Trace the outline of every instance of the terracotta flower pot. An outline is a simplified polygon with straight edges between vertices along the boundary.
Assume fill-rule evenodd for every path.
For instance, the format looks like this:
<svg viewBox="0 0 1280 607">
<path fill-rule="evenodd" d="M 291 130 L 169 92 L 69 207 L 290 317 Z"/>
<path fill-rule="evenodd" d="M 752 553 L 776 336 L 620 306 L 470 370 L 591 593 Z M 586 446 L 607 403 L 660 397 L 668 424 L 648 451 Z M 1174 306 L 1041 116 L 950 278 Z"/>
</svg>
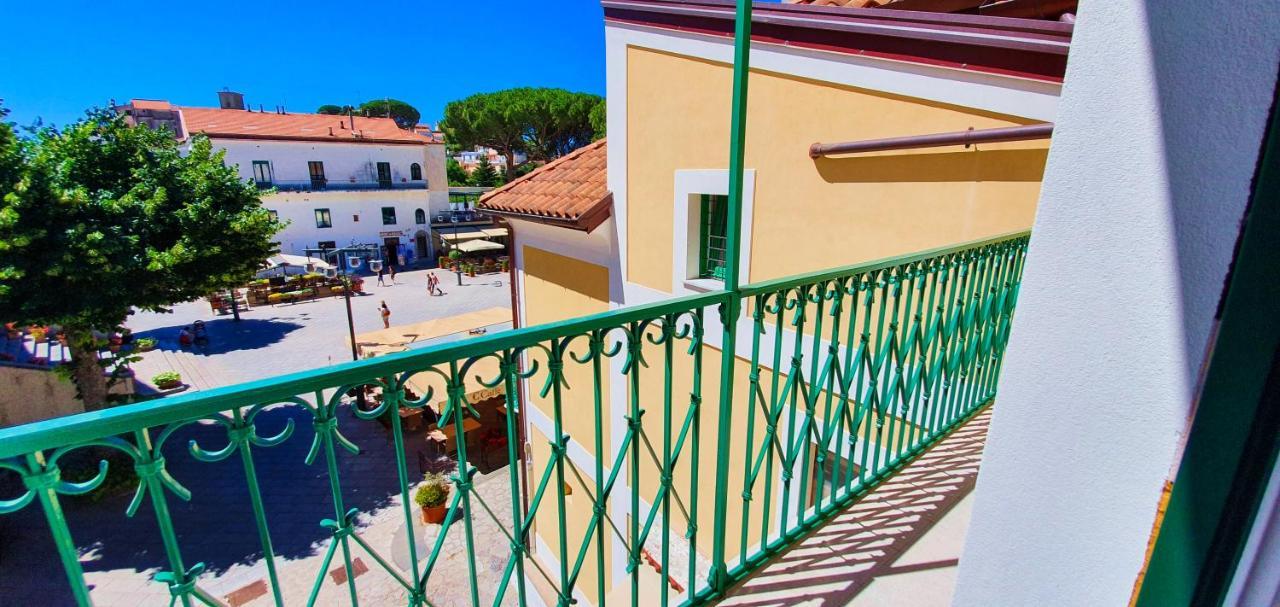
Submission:
<svg viewBox="0 0 1280 607">
<path fill-rule="evenodd" d="M 432 507 L 424 506 L 421 507 L 421 513 L 423 522 L 427 524 L 442 524 L 447 516 L 448 508 L 447 504 L 440 504 L 442 505 Z"/>
</svg>

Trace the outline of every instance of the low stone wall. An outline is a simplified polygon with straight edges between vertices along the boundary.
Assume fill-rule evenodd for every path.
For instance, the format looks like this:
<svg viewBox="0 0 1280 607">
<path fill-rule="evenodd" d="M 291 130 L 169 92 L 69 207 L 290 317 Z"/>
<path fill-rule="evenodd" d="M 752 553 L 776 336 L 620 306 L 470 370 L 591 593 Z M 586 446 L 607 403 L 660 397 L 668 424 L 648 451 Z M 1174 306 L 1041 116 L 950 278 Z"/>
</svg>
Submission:
<svg viewBox="0 0 1280 607">
<path fill-rule="evenodd" d="M 48 369 L 13 365 L 0 365 L 0 428 L 83 412 L 85 407 L 77 398 L 74 384 L 69 380 L 63 379 Z M 123 378 L 110 388 L 113 394 L 133 393 L 133 378 Z"/>
</svg>

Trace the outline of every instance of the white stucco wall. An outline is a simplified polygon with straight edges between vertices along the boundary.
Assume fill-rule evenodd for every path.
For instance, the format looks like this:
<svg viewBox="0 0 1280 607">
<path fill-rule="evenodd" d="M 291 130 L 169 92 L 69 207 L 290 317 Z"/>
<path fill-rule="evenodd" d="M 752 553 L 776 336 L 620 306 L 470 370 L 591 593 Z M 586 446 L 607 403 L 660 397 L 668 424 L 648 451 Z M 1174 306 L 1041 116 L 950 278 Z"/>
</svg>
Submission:
<svg viewBox="0 0 1280 607">
<path fill-rule="evenodd" d="M 430 243 L 430 224 L 416 224 L 414 210 L 421 209 L 427 212 L 428 223 L 432 196 L 445 198 L 447 205 L 447 193 L 428 192 L 424 190 L 376 190 L 372 191 L 332 191 L 271 194 L 263 198 L 264 207 L 277 213 L 279 218 L 290 222 L 276 237 L 282 253 L 303 254 L 304 248 L 315 247 L 322 241 L 333 241 L 340 247 L 353 243 L 381 245 L 391 232 L 397 232 L 401 243 L 415 246 L 415 257 L 422 257 L 422 253 L 416 250 L 415 236 L 419 229 L 426 232 Z M 330 210 L 332 228 L 316 227 L 315 209 L 326 208 Z M 396 224 L 383 225 L 381 207 L 396 207 Z"/>
<path fill-rule="evenodd" d="M 271 163 L 276 183 L 303 183 L 309 181 L 308 161 L 320 161 L 324 163 L 325 177 L 334 185 L 348 184 L 353 177 L 358 184 L 377 181 L 376 162 L 389 162 L 393 181 L 397 186 L 410 184 L 410 164 L 415 163 L 422 165 L 426 177 L 429 145 L 397 145 L 245 140 L 213 139 L 214 146 L 226 150 L 226 162 L 230 165 L 238 165 L 241 175 L 246 179 L 253 179 L 252 160 L 267 160 Z M 427 183 L 440 189 L 447 186 L 446 182 Z"/>
<path fill-rule="evenodd" d="M 1016 316 L 953 601 L 960 606 L 1025 605 L 1124 605 L 1129 601 L 1144 555 L 1163 487 L 1177 461 L 1221 291 L 1247 198 L 1274 86 L 1280 47 L 1280 5 L 1271 0 L 1244 0 L 1207 6 L 1193 0 L 1151 0 L 1127 2 L 1085 2 L 1079 15 Z"/>
</svg>

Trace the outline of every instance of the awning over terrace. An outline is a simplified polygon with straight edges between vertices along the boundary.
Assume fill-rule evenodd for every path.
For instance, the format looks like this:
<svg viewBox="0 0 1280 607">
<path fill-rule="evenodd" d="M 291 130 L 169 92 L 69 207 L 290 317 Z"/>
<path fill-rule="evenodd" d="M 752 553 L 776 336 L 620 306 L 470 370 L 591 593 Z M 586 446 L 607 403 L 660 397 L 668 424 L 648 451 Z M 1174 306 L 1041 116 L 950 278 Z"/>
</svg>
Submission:
<svg viewBox="0 0 1280 607">
<path fill-rule="evenodd" d="M 476 228 L 470 228 L 466 229 L 460 229 L 456 231 L 440 231 L 440 238 L 446 242 L 460 242 L 469 240 L 482 239 L 488 237 L 484 230 Z"/>
<path fill-rule="evenodd" d="M 494 307 L 478 311 L 360 334 L 356 335 L 356 342 L 362 357 L 368 358 L 408 350 L 411 344 L 460 334 L 475 329 L 511 322 L 511 312 L 508 308 Z M 490 356 L 475 361 L 465 372 L 467 403 L 474 404 L 506 393 L 501 385 L 491 388 L 484 386 L 476 378 L 490 381 L 498 377 L 500 372 L 497 360 Z M 440 374 L 428 371 L 413 374 L 405 384 L 420 398 L 431 394 L 430 403 L 438 412 L 447 400 L 445 380 Z M 442 367 L 440 371 L 448 373 L 448 367 Z"/>
<path fill-rule="evenodd" d="M 469 253 L 494 250 L 504 250 L 505 246 L 501 244 L 486 240 L 470 240 L 458 244 L 456 248 L 463 252 Z"/>
<path fill-rule="evenodd" d="M 411 343 L 418 342 L 511 321 L 512 317 L 510 309 L 497 307 L 405 325 L 401 325 L 356 335 L 356 345 L 363 351 L 367 349 L 377 350 L 379 354 L 402 350 Z"/>
</svg>

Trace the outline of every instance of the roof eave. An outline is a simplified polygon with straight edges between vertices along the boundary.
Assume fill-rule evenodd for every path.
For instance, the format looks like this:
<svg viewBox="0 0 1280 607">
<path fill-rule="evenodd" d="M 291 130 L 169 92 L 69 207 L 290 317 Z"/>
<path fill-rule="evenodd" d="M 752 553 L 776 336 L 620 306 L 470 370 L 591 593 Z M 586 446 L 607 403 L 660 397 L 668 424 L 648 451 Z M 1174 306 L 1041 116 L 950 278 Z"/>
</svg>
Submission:
<svg viewBox="0 0 1280 607">
<path fill-rule="evenodd" d="M 533 213 L 528 213 L 490 207 L 482 207 L 485 211 L 503 217 L 580 231 L 587 233 L 591 233 L 608 219 L 612 214 L 612 193 L 610 192 L 586 211 L 573 218 L 565 218 Z"/>
</svg>

